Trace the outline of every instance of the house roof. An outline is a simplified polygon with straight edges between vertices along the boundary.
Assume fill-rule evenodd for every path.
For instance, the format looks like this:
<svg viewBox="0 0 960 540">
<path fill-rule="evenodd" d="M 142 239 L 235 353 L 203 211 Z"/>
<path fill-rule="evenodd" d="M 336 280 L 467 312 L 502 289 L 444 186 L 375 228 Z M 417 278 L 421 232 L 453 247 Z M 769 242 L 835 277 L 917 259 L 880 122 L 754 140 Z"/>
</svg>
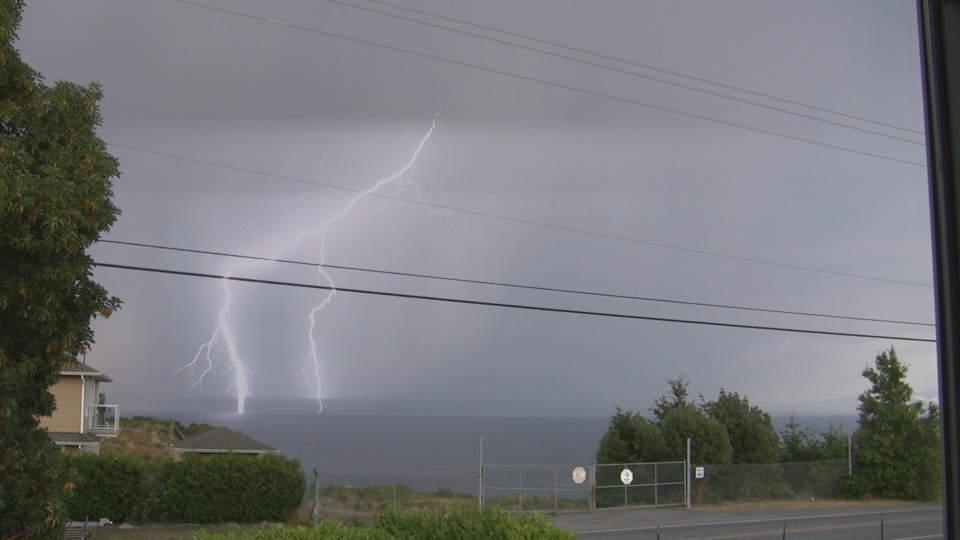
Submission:
<svg viewBox="0 0 960 540">
<path fill-rule="evenodd" d="M 112 379 L 100 371 L 84 363 L 74 362 L 69 366 L 61 370 L 60 375 L 83 376 L 90 377 L 102 382 L 113 382 Z"/>
<path fill-rule="evenodd" d="M 96 435 L 91 433 L 48 432 L 48 435 L 55 445 L 80 445 L 97 443 L 101 442 L 102 439 Z"/>
<path fill-rule="evenodd" d="M 241 433 L 236 432 L 225 427 L 217 427 L 211 430 L 177 442 L 172 445 L 176 450 L 194 452 L 225 453 L 231 451 L 238 453 L 255 453 L 276 452 L 276 449 L 272 448 Z"/>
</svg>

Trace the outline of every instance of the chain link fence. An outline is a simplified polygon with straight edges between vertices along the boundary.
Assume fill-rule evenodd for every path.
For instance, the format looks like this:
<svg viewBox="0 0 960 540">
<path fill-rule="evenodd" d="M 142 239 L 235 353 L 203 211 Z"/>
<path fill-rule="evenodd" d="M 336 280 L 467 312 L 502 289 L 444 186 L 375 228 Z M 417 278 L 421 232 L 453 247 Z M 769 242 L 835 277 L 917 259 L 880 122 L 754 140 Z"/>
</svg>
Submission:
<svg viewBox="0 0 960 540">
<path fill-rule="evenodd" d="M 848 472 L 848 460 L 842 459 L 810 462 L 705 466 L 703 478 L 695 478 L 691 487 L 691 502 L 695 505 L 705 505 L 736 501 L 773 501 L 804 500 L 835 497 L 837 486 L 844 474 Z"/>
<path fill-rule="evenodd" d="M 594 465 L 594 500 L 593 509 L 653 506 L 686 505 L 687 482 L 686 477 L 686 463 L 682 461 L 676 462 L 610 464 Z"/>
<path fill-rule="evenodd" d="M 368 498 L 375 487 L 388 501 L 412 501 L 408 494 L 417 493 L 499 506 L 514 512 L 541 511 L 547 512 L 586 511 L 610 508 L 669 506 L 685 506 L 689 500 L 693 507 L 733 502 L 785 501 L 835 498 L 837 485 L 848 470 L 848 461 L 842 459 L 812 462 L 737 465 L 703 466 L 703 478 L 696 478 L 694 472 L 698 467 L 692 467 L 688 474 L 685 462 L 639 463 L 594 465 L 590 467 L 485 464 L 482 471 L 475 469 L 390 473 L 378 472 L 356 475 L 318 474 L 317 481 L 321 488 L 328 491 L 336 488 L 342 494 L 364 490 Z M 586 470 L 586 478 L 581 474 L 577 483 L 575 469 Z M 629 482 L 624 484 L 624 471 L 628 471 Z M 313 497 L 312 488 L 304 497 Z"/>
<path fill-rule="evenodd" d="M 486 464 L 483 468 L 483 505 L 495 505 L 512 512 L 547 511 L 554 512 L 589 511 L 590 507 L 589 499 L 590 489 L 586 471 L 583 467 L 561 466 L 509 465 Z"/>
</svg>

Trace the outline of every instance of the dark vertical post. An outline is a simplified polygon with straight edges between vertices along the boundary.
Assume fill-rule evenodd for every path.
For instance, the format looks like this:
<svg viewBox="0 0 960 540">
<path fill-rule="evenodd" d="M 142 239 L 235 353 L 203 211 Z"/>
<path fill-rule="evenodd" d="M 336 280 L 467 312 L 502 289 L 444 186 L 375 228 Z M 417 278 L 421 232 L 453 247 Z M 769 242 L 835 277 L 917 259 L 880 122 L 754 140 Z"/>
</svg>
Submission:
<svg viewBox="0 0 960 540">
<path fill-rule="evenodd" d="M 941 423 L 943 440 L 944 510 L 944 534 L 947 539 L 960 540 L 960 469 L 958 465 L 958 417 L 960 410 L 957 393 L 960 388 L 960 267 L 960 174 L 956 161 L 960 154 L 960 2 L 956 0 L 917 0 L 924 96 L 933 250 L 933 259 L 936 308 Z"/>
</svg>

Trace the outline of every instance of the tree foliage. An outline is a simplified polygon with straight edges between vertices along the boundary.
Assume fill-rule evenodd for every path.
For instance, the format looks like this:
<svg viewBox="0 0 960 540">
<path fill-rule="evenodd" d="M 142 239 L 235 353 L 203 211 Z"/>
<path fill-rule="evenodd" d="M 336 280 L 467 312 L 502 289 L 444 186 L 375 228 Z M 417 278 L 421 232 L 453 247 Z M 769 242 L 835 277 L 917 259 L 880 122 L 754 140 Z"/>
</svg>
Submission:
<svg viewBox="0 0 960 540">
<path fill-rule="evenodd" d="M 856 475 L 867 493 L 880 497 L 919 500 L 932 500 L 939 495 L 941 487 L 941 470 L 939 412 L 936 405 L 925 406 L 922 402 L 914 401 L 912 389 L 906 381 L 907 367 L 899 361 L 892 347 L 876 356 L 875 365 L 864 370 L 863 375 L 873 386 L 860 395 L 858 429 L 854 436 L 854 455 L 857 468 Z"/>
<path fill-rule="evenodd" d="M 668 457 L 672 460 L 685 459 L 687 439 L 691 439 L 691 460 L 696 463 L 718 465 L 731 463 L 733 454 L 728 435 L 722 423 L 707 417 L 702 407 L 692 404 L 668 411 L 661 423 L 661 427 Z"/>
<path fill-rule="evenodd" d="M 117 161 L 105 151 L 105 143 L 94 134 L 100 120 L 98 106 L 102 91 L 95 83 L 85 87 L 62 81 L 47 87 L 38 73 L 24 63 L 14 45 L 23 7 L 23 0 L 0 0 L 0 178 L 0 320 L 0 533 L 9 536 L 54 534 L 58 521 L 55 510 L 64 486 L 54 448 L 39 424 L 39 417 L 51 415 L 55 405 L 49 387 L 56 382 L 61 367 L 87 350 L 92 342 L 91 317 L 109 315 L 120 303 L 90 278 L 91 260 L 85 251 L 116 219 L 118 211 L 112 203 L 111 177 L 118 175 Z"/>
<path fill-rule="evenodd" d="M 826 432 L 817 433 L 808 428 L 802 428 L 794 415 L 791 415 L 785 427 L 780 433 L 780 461 L 785 462 L 804 462 L 843 459 L 848 459 L 849 455 L 848 435 L 838 426 L 831 424 Z"/>
<path fill-rule="evenodd" d="M 688 383 L 683 375 L 668 381 L 669 391 L 656 399 L 651 409 L 654 419 L 648 420 L 638 413 L 623 410 L 619 406 L 611 419 L 608 429 L 601 439 L 597 454 L 597 462 L 603 464 L 686 460 L 688 437 L 692 440 L 692 458 L 699 463 L 724 464 L 731 462 L 733 453 L 729 437 L 723 424 L 719 421 L 708 417 L 703 407 L 689 400 Z"/>
<path fill-rule="evenodd" d="M 710 418 L 719 422 L 724 426 L 732 448 L 732 462 L 742 464 L 755 464 L 776 462 L 779 457 L 780 440 L 773 426 L 770 415 L 764 412 L 758 406 L 751 406 L 748 399 L 740 396 L 737 392 L 729 393 L 721 389 L 717 400 L 705 403 L 704 408 Z"/>
<path fill-rule="evenodd" d="M 665 460 L 666 450 L 664 440 L 659 428 L 637 413 L 623 410 L 618 406 L 611 418 L 608 430 L 601 439 L 596 458 L 598 463 L 643 463 L 656 462 Z"/>
</svg>

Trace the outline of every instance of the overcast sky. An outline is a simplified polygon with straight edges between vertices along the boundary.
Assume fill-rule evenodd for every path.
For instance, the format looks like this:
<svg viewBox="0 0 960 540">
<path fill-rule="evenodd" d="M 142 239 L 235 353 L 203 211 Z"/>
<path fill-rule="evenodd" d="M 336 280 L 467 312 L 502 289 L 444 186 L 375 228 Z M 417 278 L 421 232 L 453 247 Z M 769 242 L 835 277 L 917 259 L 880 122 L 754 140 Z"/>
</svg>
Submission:
<svg viewBox="0 0 960 540">
<path fill-rule="evenodd" d="M 95 324 L 96 344 L 86 360 L 112 377 L 106 401 L 130 408 L 173 407 L 195 397 L 236 397 L 225 336 L 233 335 L 252 398 L 314 398 L 319 388 L 302 363 L 314 340 L 322 362 L 320 397 L 414 399 L 431 403 L 437 413 L 608 415 L 616 405 L 645 412 L 670 378 L 686 373 L 694 393 L 713 399 L 721 387 L 744 394 L 770 412 L 855 414 L 856 396 L 868 386 L 860 373 L 882 349 L 895 345 L 918 395 L 936 397 L 935 345 L 898 338 L 934 338 L 932 277 L 918 44 L 913 1 L 522 1 L 361 0 L 321 1 L 33 0 L 27 5 L 18 43 L 23 58 L 48 79 L 104 85 L 102 136 L 122 165 L 114 196 L 122 214 L 107 240 L 460 279 L 705 304 L 923 323 L 890 323 L 592 296 L 328 268 L 336 287 L 568 310 L 883 336 L 874 338 L 783 332 L 405 299 L 340 291 L 318 314 L 312 333 L 307 319 L 328 291 L 234 282 L 212 358 L 215 370 L 196 387 L 184 367 L 215 334 L 226 290 L 220 280 L 102 268 L 94 276 L 123 301 L 122 311 Z M 100 263 L 326 285 L 315 267 L 102 243 L 92 253 Z M 215 405 L 233 411 L 235 399 Z"/>
</svg>

